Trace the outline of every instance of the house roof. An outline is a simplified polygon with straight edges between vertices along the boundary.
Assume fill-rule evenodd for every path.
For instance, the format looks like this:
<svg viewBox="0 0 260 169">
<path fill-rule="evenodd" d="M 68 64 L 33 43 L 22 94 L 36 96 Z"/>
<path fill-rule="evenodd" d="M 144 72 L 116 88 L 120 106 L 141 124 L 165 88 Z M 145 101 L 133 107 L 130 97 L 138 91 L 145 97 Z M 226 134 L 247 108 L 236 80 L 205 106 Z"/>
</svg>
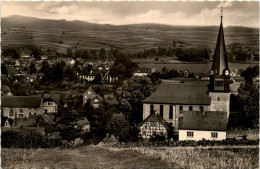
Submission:
<svg viewBox="0 0 260 169">
<path fill-rule="evenodd" d="M 61 104 L 61 98 L 60 94 L 43 94 L 43 99 L 44 103 L 46 101 L 53 101 L 58 105 L 60 106 Z"/>
<path fill-rule="evenodd" d="M 17 70 L 15 68 L 11 67 L 7 67 L 8 74 L 16 74 Z"/>
<path fill-rule="evenodd" d="M 151 73 L 151 69 L 149 68 L 140 68 L 136 69 L 133 73 Z"/>
<path fill-rule="evenodd" d="M 146 122 L 158 122 L 162 124 L 167 130 L 171 130 L 172 126 L 165 121 L 160 115 L 153 113 L 149 115 L 143 122 L 139 123 L 139 128 Z"/>
<path fill-rule="evenodd" d="M 89 93 L 87 93 L 89 90 L 92 91 L 93 94 L 97 96 L 90 99 L 92 99 L 97 97 L 99 100 L 102 100 L 102 97 L 94 91 L 94 89 L 90 86 L 88 89 L 83 92 L 83 95 L 87 95 Z"/>
<path fill-rule="evenodd" d="M 177 104 L 181 104 L 200 105 L 210 105 L 210 98 L 207 92 L 208 92 L 208 88 L 206 84 L 207 83 L 199 83 L 193 82 L 195 83 L 161 83 L 158 87 L 158 89 L 142 102 L 147 103 L 158 103 Z"/>
<path fill-rule="evenodd" d="M 78 125 L 81 126 L 88 124 L 90 124 L 89 120 L 85 117 L 84 118 L 78 121 L 77 122 Z"/>
<path fill-rule="evenodd" d="M 36 120 L 38 117 L 38 115 L 31 115 L 27 118 L 17 118 L 16 121 L 17 126 L 30 127 L 35 127 L 36 125 Z M 12 126 L 15 126 L 15 121 L 14 121 Z"/>
<path fill-rule="evenodd" d="M 41 102 L 42 98 L 38 96 L 1 96 L 1 107 L 18 108 L 39 108 L 41 106 Z"/>
<path fill-rule="evenodd" d="M 230 85 L 230 90 L 235 92 L 238 91 L 238 90 L 240 86 L 241 82 L 235 82 L 231 84 Z"/>
<path fill-rule="evenodd" d="M 179 129 L 188 130 L 196 130 L 215 131 L 226 131 L 227 123 L 227 112 L 213 111 L 207 111 L 203 112 L 199 111 L 184 111 L 180 114 L 179 121 Z"/>
<path fill-rule="evenodd" d="M 1 90 L 4 92 L 10 92 L 11 90 L 8 86 L 4 85 L 2 85 Z"/>
<path fill-rule="evenodd" d="M 39 116 L 37 119 L 38 122 L 39 118 L 41 118 L 47 123 L 50 125 L 53 124 L 55 117 L 55 115 L 44 114 L 40 115 Z"/>
</svg>

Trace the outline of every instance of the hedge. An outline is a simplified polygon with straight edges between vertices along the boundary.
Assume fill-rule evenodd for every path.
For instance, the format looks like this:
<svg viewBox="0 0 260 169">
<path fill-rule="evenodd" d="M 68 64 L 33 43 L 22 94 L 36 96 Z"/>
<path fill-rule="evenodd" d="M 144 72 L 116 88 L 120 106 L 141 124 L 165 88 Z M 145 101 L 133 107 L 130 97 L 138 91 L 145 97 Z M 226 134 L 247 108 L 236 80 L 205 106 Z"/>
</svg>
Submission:
<svg viewBox="0 0 260 169">
<path fill-rule="evenodd" d="M 51 139 L 46 136 L 39 133 L 33 130 L 18 130 L 20 131 L 12 130 L 2 131 L 1 142 L 1 146 L 4 148 L 50 148 L 57 147 L 61 145 L 61 140 L 59 139 Z"/>
</svg>

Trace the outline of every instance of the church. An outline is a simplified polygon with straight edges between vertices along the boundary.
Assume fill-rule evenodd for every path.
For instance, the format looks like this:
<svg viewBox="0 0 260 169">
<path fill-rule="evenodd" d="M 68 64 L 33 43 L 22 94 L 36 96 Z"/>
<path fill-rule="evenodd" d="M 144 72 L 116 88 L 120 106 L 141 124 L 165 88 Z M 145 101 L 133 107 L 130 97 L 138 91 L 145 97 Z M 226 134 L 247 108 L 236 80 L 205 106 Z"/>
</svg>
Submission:
<svg viewBox="0 0 260 169">
<path fill-rule="evenodd" d="M 150 138 L 154 133 L 158 134 L 156 128 L 158 125 L 151 125 L 156 122 L 153 117 L 153 121 L 148 124 L 153 127 L 147 127 L 147 123 L 148 123 L 151 115 L 154 114 L 163 118 L 172 128 L 174 134 L 179 136 L 179 141 L 182 135 L 179 131 L 186 130 L 185 137 L 180 140 L 195 140 L 206 139 L 221 140 L 226 138 L 225 132 L 229 115 L 230 99 L 230 72 L 228 65 L 222 20 L 223 16 L 221 14 L 221 21 L 219 29 L 215 51 L 212 66 L 209 72 L 209 76 L 210 80 L 205 82 L 206 81 L 184 82 L 185 83 L 173 82 L 161 83 L 156 90 L 156 91 L 143 101 L 143 119 L 146 123 L 146 127 L 140 126 L 140 137 L 145 138 Z M 215 134 L 210 133 L 208 137 L 202 134 L 202 137 L 195 137 L 193 130 L 204 131 L 214 131 Z M 158 122 L 162 120 L 158 120 Z"/>
</svg>

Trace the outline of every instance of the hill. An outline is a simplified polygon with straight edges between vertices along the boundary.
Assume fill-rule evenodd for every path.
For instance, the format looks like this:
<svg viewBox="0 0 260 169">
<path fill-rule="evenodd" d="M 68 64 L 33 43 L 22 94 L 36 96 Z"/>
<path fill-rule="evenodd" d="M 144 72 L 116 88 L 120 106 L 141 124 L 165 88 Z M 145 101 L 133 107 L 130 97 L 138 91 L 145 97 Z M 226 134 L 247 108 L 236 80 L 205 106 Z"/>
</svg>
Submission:
<svg viewBox="0 0 260 169">
<path fill-rule="evenodd" d="M 21 16 L 17 15 L 13 15 L 8 17 L 2 18 L 2 27 L 5 28 L 21 28 L 26 27 L 24 28 L 44 29 L 63 29 L 73 31 L 78 30 L 76 31 L 91 30 L 95 30 L 95 31 L 99 30 L 103 30 L 115 28 L 115 26 L 104 24 L 98 24 L 92 23 L 76 20 L 72 21 L 60 20 L 40 19 L 32 17 Z"/>
<path fill-rule="evenodd" d="M 10 17 L 2 18 L 2 47 L 7 46 L 32 45 L 37 44 L 43 46 L 55 46 L 55 43 L 58 47 L 61 41 L 64 45 L 73 46 L 77 46 L 86 49 L 99 49 L 101 48 L 110 49 L 111 47 L 133 52 L 143 51 L 144 49 L 157 48 L 160 46 L 167 47 L 172 47 L 173 42 L 181 42 L 186 47 L 196 47 L 203 48 L 205 47 L 213 49 L 215 45 L 218 31 L 218 26 L 209 26 L 205 27 L 193 26 L 176 26 L 160 24 L 138 24 L 114 26 L 114 25 L 90 23 L 78 20 L 74 21 L 58 20 L 42 19 L 15 15 Z M 240 43 L 244 50 L 252 49 L 258 51 L 259 41 L 259 29 L 243 27 L 224 27 L 226 44 L 229 45 L 233 43 Z"/>
</svg>

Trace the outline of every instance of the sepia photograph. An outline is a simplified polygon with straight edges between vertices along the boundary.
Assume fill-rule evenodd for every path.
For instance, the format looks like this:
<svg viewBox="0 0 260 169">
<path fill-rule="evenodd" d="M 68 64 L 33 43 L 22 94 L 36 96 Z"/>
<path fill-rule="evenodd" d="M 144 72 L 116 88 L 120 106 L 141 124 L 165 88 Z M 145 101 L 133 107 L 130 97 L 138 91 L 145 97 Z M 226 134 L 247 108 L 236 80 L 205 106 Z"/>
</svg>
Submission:
<svg viewBox="0 0 260 169">
<path fill-rule="evenodd" d="M 1 168 L 6 169 L 211 169 L 256 169 L 260 167 L 259 162 L 259 1 L 104 1 L 27 1 L 3 0 L 1 4 L 1 131 Z"/>
</svg>

